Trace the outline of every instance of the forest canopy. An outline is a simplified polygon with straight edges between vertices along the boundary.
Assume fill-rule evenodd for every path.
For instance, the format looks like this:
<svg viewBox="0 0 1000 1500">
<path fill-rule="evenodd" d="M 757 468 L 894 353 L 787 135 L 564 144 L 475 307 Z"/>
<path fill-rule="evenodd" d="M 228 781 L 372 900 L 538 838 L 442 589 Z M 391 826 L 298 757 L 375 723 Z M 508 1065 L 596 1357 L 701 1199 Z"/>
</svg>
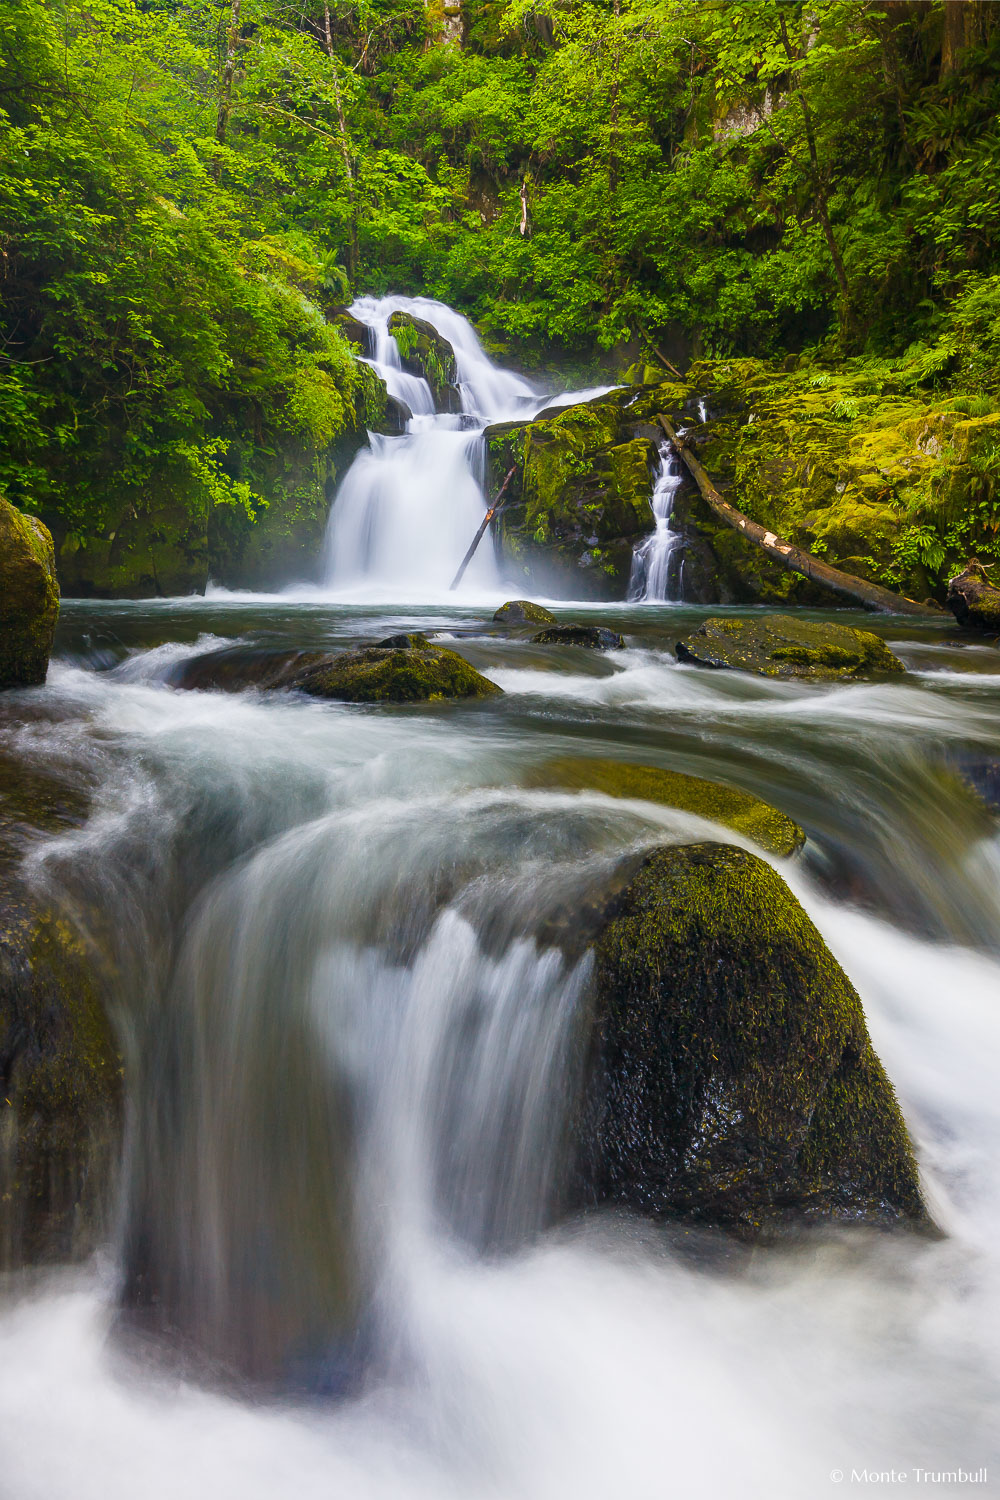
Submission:
<svg viewBox="0 0 1000 1500">
<path fill-rule="evenodd" d="M 833 359 L 905 360 L 913 382 L 952 381 L 971 394 L 1000 390 L 1000 31 L 991 6 L 967 0 L 512 0 L 451 0 L 445 10 L 419 0 L 181 3 L 176 0 L 8 0 L 0 15 L 0 487 L 18 505 L 59 513 L 82 533 L 108 521 L 115 495 L 166 490 L 190 507 L 254 512 L 268 460 L 290 443 L 304 453 L 326 451 L 352 422 L 358 365 L 328 315 L 360 290 L 422 292 L 449 300 L 473 317 L 489 341 L 523 362 L 672 362 L 727 353 L 777 358 L 809 348 Z"/>
</svg>

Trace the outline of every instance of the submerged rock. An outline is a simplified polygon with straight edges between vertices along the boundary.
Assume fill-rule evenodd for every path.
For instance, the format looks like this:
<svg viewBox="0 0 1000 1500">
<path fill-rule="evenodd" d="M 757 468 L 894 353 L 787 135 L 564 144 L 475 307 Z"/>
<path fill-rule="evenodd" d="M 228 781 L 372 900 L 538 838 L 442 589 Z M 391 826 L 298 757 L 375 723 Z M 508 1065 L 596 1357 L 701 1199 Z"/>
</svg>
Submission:
<svg viewBox="0 0 1000 1500">
<path fill-rule="evenodd" d="M 1000 587 L 990 580 L 983 565 L 973 557 L 962 572 L 948 581 L 947 604 L 961 626 L 990 633 L 1000 633 Z"/>
<path fill-rule="evenodd" d="M 436 409 L 440 412 L 461 412 L 461 401 L 457 386 L 457 364 L 453 346 L 429 322 L 402 311 L 396 311 L 390 317 L 387 325 L 398 346 L 402 365 L 405 370 L 426 380 L 432 391 Z"/>
<path fill-rule="evenodd" d="M 0 1270 L 36 1263 L 81 1259 L 92 1252 L 110 1227 L 121 1151 L 122 1061 L 105 1011 L 103 974 L 71 923 L 35 891 L 20 870 L 22 836 L 34 837 L 79 823 L 86 813 L 78 794 L 40 773 L 28 772 L 6 759 L 0 761 L 0 1114 Z"/>
<path fill-rule="evenodd" d="M 45 682 L 59 608 L 59 589 L 56 579 L 53 541 L 47 529 L 37 518 L 21 513 L 0 496 L 0 689 L 36 685 Z"/>
<path fill-rule="evenodd" d="M 802 619 L 781 613 L 757 617 L 709 618 L 691 635 L 677 643 L 676 654 L 680 660 L 707 667 L 730 668 L 772 677 L 801 677 L 817 679 L 839 679 L 865 676 L 875 673 L 900 673 L 906 669 L 881 638 L 870 632 L 846 626 Z"/>
<path fill-rule="evenodd" d="M 531 637 L 532 644 L 553 645 L 567 645 L 580 646 L 601 651 L 625 649 L 625 642 L 623 636 L 604 627 L 566 625 L 550 627 Z"/>
<path fill-rule="evenodd" d="M 239 692 L 251 688 L 269 690 L 294 686 L 296 675 L 312 665 L 329 659 L 325 653 L 314 651 L 291 651 L 238 645 L 224 648 L 179 662 L 167 672 L 165 682 L 172 688 L 187 690 Z"/>
<path fill-rule="evenodd" d="M 312 696 L 355 702 L 412 702 L 448 699 L 479 699 L 499 695 L 502 690 L 454 652 L 442 647 L 428 645 L 401 649 L 373 647 L 326 658 L 297 675 L 291 685 Z"/>
<path fill-rule="evenodd" d="M 871 1046 L 859 997 L 798 901 L 770 866 L 743 850 L 713 843 L 659 848 L 644 860 L 596 942 L 596 1009 L 586 1088 L 582 1159 L 586 1193 L 591 1201 L 619 1204 L 641 1213 L 723 1226 L 750 1233 L 791 1218 L 836 1218 L 927 1223 L 914 1157 L 894 1092 Z"/>
<path fill-rule="evenodd" d="M 556 616 L 547 609 L 528 600 L 507 601 L 496 611 L 493 617 L 494 622 L 509 624 L 555 624 Z"/>
<path fill-rule="evenodd" d="M 751 793 L 676 771 L 628 763 L 582 757 L 566 757 L 552 760 L 539 767 L 532 779 L 538 785 L 597 790 L 611 796 L 656 802 L 709 819 L 746 836 L 774 855 L 788 856 L 801 847 L 806 839 L 803 831 L 793 820 Z"/>
</svg>

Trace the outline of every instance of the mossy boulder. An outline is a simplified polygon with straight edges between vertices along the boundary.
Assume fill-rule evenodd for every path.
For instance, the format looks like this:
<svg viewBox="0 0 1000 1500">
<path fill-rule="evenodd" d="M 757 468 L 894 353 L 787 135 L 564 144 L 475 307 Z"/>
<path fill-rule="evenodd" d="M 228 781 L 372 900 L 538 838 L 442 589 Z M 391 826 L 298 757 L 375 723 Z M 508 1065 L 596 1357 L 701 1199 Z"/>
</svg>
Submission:
<svg viewBox="0 0 1000 1500">
<path fill-rule="evenodd" d="M 1000 586 L 993 582 L 978 559 L 971 559 L 962 572 L 949 580 L 947 595 L 947 603 L 959 624 L 967 628 L 1000 635 Z"/>
<path fill-rule="evenodd" d="M 396 311 L 388 319 L 388 329 L 397 343 L 403 368 L 410 373 L 426 380 L 431 389 L 436 409 L 441 412 L 461 412 L 461 401 L 457 386 L 457 363 L 453 346 L 430 323 L 407 312 Z"/>
<path fill-rule="evenodd" d="M 46 527 L 36 518 L 22 513 L 0 497 L 0 689 L 37 685 L 45 682 L 59 609 L 59 589 L 56 579 L 53 541 Z"/>
<path fill-rule="evenodd" d="M 291 685 L 312 696 L 362 703 L 392 702 L 397 703 L 436 701 L 446 699 L 482 699 L 499 695 L 503 691 L 454 652 L 443 647 L 427 646 L 401 649 L 374 647 L 329 657 L 297 674 Z"/>
<path fill-rule="evenodd" d="M 590 649 L 603 651 L 624 649 L 625 641 L 621 634 L 603 627 L 580 625 L 558 625 L 547 628 L 531 637 L 532 644 L 549 645 L 565 645 L 580 646 Z"/>
<path fill-rule="evenodd" d="M 774 855 L 787 856 L 799 849 L 806 839 L 803 831 L 793 820 L 752 793 L 677 771 L 610 760 L 581 757 L 561 757 L 546 762 L 532 774 L 532 784 L 603 792 L 610 796 L 654 802 L 706 818 L 740 834 Z"/>
<path fill-rule="evenodd" d="M 878 635 L 851 627 L 812 621 L 784 614 L 753 617 L 710 617 L 695 632 L 677 643 L 676 652 L 681 661 L 714 668 L 730 668 L 770 677 L 789 677 L 825 680 L 862 678 L 875 673 L 900 673 L 906 669 Z"/>
<path fill-rule="evenodd" d="M 493 617 L 494 622 L 513 625 L 528 624 L 555 624 L 556 616 L 545 608 L 528 600 L 508 601 L 497 610 Z"/>
<path fill-rule="evenodd" d="M 8 759 L 0 760 L 0 1270 L 35 1263 L 78 1259 L 92 1252 L 110 1227 L 121 1151 L 122 1105 L 122 1063 L 104 1006 L 108 974 L 67 918 L 36 891 L 21 871 L 23 841 L 79 823 L 86 813 L 78 794 L 39 772 L 28 772 Z"/>
<path fill-rule="evenodd" d="M 583 1110 L 581 1168 L 588 1201 L 618 1204 L 640 1213 L 726 1227 L 748 1235 L 786 1220 L 823 1218 L 927 1223 L 914 1157 L 896 1098 L 870 1042 L 859 997 L 800 904 L 772 868 L 747 851 L 715 843 L 659 848 L 647 857 L 616 904 L 595 945 L 595 1015 Z"/>
</svg>

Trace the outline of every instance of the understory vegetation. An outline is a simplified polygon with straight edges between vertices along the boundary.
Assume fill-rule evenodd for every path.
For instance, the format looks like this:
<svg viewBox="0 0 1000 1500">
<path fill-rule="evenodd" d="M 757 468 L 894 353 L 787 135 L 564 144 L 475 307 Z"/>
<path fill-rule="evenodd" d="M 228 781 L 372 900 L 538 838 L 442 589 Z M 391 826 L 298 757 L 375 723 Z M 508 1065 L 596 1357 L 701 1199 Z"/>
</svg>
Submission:
<svg viewBox="0 0 1000 1500">
<path fill-rule="evenodd" d="M 288 497 L 315 510 L 336 468 L 327 457 L 358 421 L 359 369 L 329 313 L 361 290 L 437 295 L 468 313 L 495 351 L 528 367 L 621 372 L 649 381 L 699 370 L 744 422 L 754 403 L 767 409 L 754 437 L 760 475 L 788 444 L 831 491 L 821 506 L 784 481 L 780 519 L 891 583 L 922 577 L 930 590 L 963 550 L 1000 557 L 1000 27 L 995 6 L 971 0 L 467 0 L 459 11 L 418 0 L 225 0 L 7 0 L 0 17 L 0 493 L 53 522 L 62 551 L 144 513 L 237 516 L 233 530 Z M 740 443 L 743 506 L 764 520 L 768 502 Z"/>
</svg>

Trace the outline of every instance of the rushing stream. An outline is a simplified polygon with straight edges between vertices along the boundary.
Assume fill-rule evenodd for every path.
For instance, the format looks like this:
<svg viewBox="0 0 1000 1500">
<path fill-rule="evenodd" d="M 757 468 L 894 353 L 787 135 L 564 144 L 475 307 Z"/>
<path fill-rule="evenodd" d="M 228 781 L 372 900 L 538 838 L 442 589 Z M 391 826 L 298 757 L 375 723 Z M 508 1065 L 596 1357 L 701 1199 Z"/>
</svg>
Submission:
<svg viewBox="0 0 1000 1500">
<path fill-rule="evenodd" d="M 561 619 L 612 625 L 627 648 L 607 654 L 532 644 L 491 624 L 503 568 L 485 544 L 450 597 L 447 584 L 482 515 L 486 422 L 537 411 L 546 401 L 517 376 L 494 369 L 464 321 L 437 304 L 363 301 L 375 363 L 413 418 L 400 438 L 375 438 L 345 479 L 331 519 L 325 594 L 64 606 L 47 687 L 0 697 L 0 757 L 45 772 L 88 806 L 86 819 L 35 837 L 30 874 L 98 949 L 111 950 L 115 1023 L 131 1091 L 118 1225 L 95 1262 L 74 1271 L 9 1277 L 0 1287 L 1 1500 L 806 1500 L 869 1482 L 852 1473 L 915 1470 L 1000 1474 L 1000 838 L 971 781 L 987 787 L 1000 755 L 1000 655 L 939 623 L 875 621 L 910 669 L 906 678 L 843 685 L 776 681 L 679 665 L 672 647 L 706 612 L 656 601 L 678 597 L 678 542 L 669 529 L 677 475 L 666 456 L 656 493 L 656 528 L 635 563 L 641 604 L 555 607 Z M 533 790 L 533 771 L 554 755 L 594 754 L 703 774 L 757 792 L 802 823 L 803 854 L 780 866 L 863 997 L 875 1047 L 896 1084 L 940 1238 L 841 1226 L 751 1251 L 710 1233 L 565 1212 L 569 1120 L 591 965 L 577 914 L 624 852 L 674 840 L 736 837 L 696 817 L 596 793 Z M 368 709 L 287 694 L 176 691 L 171 673 L 187 657 L 228 643 L 335 650 L 417 627 L 458 648 L 505 696 L 477 704 Z M 385 321 L 395 305 L 431 314 L 457 348 L 462 413 L 435 413 L 429 389 L 402 369 Z"/>
<path fill-rule="evenodd" d="M 912 670 L 905 680 L 831 687 L 781 683 L 678 666 L 670 648 L 698 611 L 624 607 L 590 614 L 625 631 L 627 650 L 607 656 L 508 641 L 476 608 L 396 609 L 204 600 L 147 605 L 66 605 L 48 687 L 0 702 L 0 748 L 85 790 L 93 806 L 86 825 L 38 843 L 31 867 L 80 916 L 96 906 L 113 917 L 121 975 L 116 1019 L 134 1089 L 120 1232 L 92 1268 L 9 1285 L 0 1312 L 0 1491 L 6 1500 L 99 1500 L 349 1495 L 368 1500 L 508 1500 L 827 1495 L 835 1469 L 979 1469 L 995 1462 L 1000 1310 L 1000 1095 L 1000 851 L 995 827 L 953 771 L 1000 751 L 1000 677 L 993 648 L 959 645 L 943 626 L 890 622 L 880 626 Z M 563 1116 L 588 961 L 546 938 L 622 848 L 719 831 L 653 805 L 526 789 L 532 767 L 550 755 L 608 753 L 723 778 L 762 792 L 804 824 L 811 842 L 786 875 L 861 991 L 875 1044 L 899 1090 L 943 1239 L 845 1229 L 754 1252 L 609 1216 L 567 1225 L 558 1218 Z M 223 639 L 334 647 L 413 626 L 446 632 L 507 694 L 483 706 L 377 710 L 263 695 L 176 692 L 165 685 L 172 663 Z M 138 1287 L 169 1292 L 178 1338 L 210 1361 L 190 1371 L 144 1329 Z M 242 1394 L 212 1380 L 212 1361 L 280 1371 L 279 1385 Z M 364 1299 L 361 1339 L 345 1347 L 338 1324 L 345 1295 Z M 123 1293 L 141 1313 L 120 1321 Z"/>
</svg>

